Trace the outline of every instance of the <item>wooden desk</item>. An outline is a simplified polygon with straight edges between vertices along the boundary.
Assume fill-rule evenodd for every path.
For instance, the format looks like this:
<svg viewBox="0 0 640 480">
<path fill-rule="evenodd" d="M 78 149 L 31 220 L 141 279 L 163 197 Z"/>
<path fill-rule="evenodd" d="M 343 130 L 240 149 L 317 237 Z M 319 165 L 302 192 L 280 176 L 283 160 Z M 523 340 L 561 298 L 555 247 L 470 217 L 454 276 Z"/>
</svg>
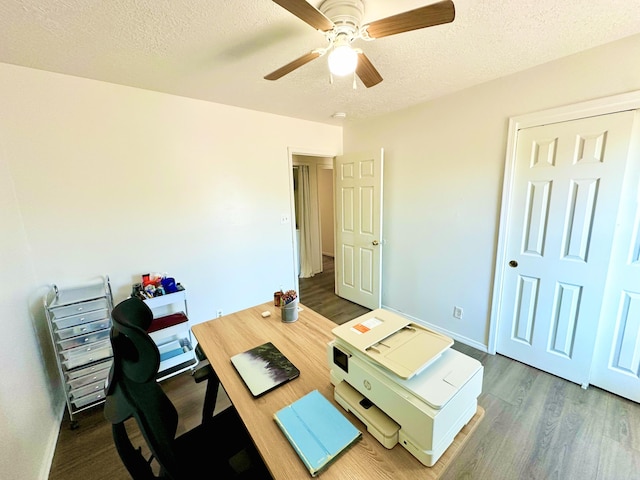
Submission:
<svg viewBox="0 0 640 480">
<path fill-rule="evenodd" d="M 208 358 L 231 401 L 239 413 L 263 459 L 275 480 L 312 478 L 273 419 L 274 412 L 316 389 L 334 404 L 363 434 L 363 438 L 339 458 L 319 476 L 324 479 L 434 479 L 438 478 L 477 425 L 484 412 L 480 407 L 471 421 L 458 435 L 450 447 L 433 467 L 425 467 L 399 444 L 389 451 L 366 432 L 366 426 L 336 403 L 333 396 L 333 387 L 330 382 L 326 346 L 334 338 L 331 331 L 337 325 L 303 305 L 297 321 L 293 323 L 282 323 L 279 310 L 270 302 L 193 326 L 193 332 Z M 272 342 L 302 371 L 298 378 L 258 398 L 254 399 L 230 362 L 230 357 L 268 341 Z M 265 318 L 260 316 L 263 311 L 270 311 L 272 316 Z"/>
</svg>

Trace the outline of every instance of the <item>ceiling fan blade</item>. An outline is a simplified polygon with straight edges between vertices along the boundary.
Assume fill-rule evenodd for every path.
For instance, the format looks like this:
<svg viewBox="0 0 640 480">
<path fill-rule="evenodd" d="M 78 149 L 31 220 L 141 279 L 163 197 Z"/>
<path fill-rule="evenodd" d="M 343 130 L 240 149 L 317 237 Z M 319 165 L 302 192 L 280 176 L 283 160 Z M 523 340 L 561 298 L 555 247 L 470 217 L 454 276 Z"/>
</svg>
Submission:
<svg viewBox="0 0 640 480">
<path fill-rule="evenodd" d="M 455 17 L 455 8 L 452 0 L 445 0 L 440 2 L 422 7 L 372 22 L 366 26 L 366 30 L 370 38 L 379 38 L 405 32 L 423 28 L 452 22 Z"/>
<path fill-rule="evenodd" d="M 356 69 L 356 73 L 366 87 L 369 88 L 376 85 L 382 81 L 383 79 L 380 74 L 367 57 L 364 53 L 358 53 L 358 63 Z"/>
<path fill-rule="evenodd" d="M 310 25 L 317 30 L 326 31 L 332 30 L 335 24 L 321 12 L 305 0 L 272 0 L 276 3 Z"/>
<path fill-rule="evenodd" d="M 317 58 L 322 55 L 319 52 L 313 51 L 302 56 L 282 67 L 272 72 L 264 77 L 264 79 L 269 80 L 276 80 L 282 77 L 296 69 Z"/>
</svg>

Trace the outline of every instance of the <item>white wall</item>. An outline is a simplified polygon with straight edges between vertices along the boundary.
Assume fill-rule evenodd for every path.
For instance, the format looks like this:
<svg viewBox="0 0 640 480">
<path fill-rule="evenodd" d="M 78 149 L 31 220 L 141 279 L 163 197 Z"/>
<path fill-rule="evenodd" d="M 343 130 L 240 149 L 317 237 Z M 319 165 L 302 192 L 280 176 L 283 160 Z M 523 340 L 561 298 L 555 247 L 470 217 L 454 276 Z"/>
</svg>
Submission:
<svg viewBox="0 0 640 480">
<path fill-rule="evenodd" d="M 0 64 L 0 184 L 2 204 L 2 311 L 2 361 L 0 365 L 0 407 L 2 412 L 0 478 L 46 478 L 57 434 L 60 416 L 64 410 L 62 388 L 52 367 L 54 360 L 48 340 L 41 300 L 48 284 L 74 285 L 107 273 L 111 279 L 116 303 L 127 297 L 133 284 L 146 272 L 167 272 L 187 288 L 190 317 L 194 324 L 213 318 L 218 308 L 227 313 L 270 300 L 275 289 L 295 285 L 292 225 L 279 222 L 282 213 L 291 214 L 289 149 L 292 145 L 309 150 L 342 153 L 342 128 L 47 72 Z"/>
<path fill-rule="evenodd" d="M 346 125 L 344 151 L 349 152 L 385 147 L 384 194 L 383 306 L 400 311 L 450 334 L 455 338 L 480 348 L 487 344 L 508 122 L 509 117 L 550 108 L 640 89 L 640 70 L 636 67 L 640 54 L 640 35 L 620 41 L 472 88 L 425 104 L 378 118 Z M 452 317 L 454 304 L 465 309 L 462 321 Z"/>
<path fill-rule="evenodd" d="M 34 291 L 36 281 L 25 231 L 16 197 L 12 180 L 5 157 L 5 143 L 0 139 L 0 263 L 0 323 L 2 330 L 0 337 L 0 448 L 0 477 L 9 480 L 46 478 L 53 446 L 57 438 L 60 402 L 53 392 L 58 389 L 55 374 L 55 362 L 43 368 L 42 352 L 38 344 L 41 339 L 47 340 L 47 332 L 37 313 L 37 307 L 41 305 Z"/>
</svg>

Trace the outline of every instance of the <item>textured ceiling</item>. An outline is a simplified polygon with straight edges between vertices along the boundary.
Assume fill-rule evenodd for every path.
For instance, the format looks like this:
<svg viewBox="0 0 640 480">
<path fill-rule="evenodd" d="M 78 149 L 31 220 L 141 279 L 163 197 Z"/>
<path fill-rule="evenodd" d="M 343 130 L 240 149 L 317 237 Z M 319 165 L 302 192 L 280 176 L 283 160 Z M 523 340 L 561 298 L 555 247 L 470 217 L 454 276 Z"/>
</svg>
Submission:
<svg viewBox="0 0 640 480">
<path fill-rule="evenodd" d="M 330 116 L 336 112 L 345 112 L 349 118 L 365 118 L 393 111 L 640 32 L 640 0 L 454 0 L 456 15 L 455 22 L 358 44 L 383 76 L 384 82 L 367 90 L 358 80 L 354 91 L 352 78 L 337 78 L 331 85 L 325 57 L 321 57 L 276 81 L 263 80 L 263 76 L 315 48 L 325 46 L 325 36 L 270 0 L 0 0 L 0 62 L 8 63 L 237 106 L 326 123 L 341 123 Z M 428 4 L 434 0 L 365 0 L 365 23 Z M 322 2 L 309 0 L 316 8 Z"/>
</svg>

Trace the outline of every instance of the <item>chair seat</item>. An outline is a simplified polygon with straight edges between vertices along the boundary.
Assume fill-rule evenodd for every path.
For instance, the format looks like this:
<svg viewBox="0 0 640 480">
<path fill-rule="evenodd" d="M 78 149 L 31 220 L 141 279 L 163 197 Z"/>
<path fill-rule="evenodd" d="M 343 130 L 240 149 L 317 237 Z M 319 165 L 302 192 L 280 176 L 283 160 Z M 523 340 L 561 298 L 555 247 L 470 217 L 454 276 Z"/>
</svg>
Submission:
<svg viewBox="0 0 640 480">
<path fill-rule="evenodd" d="M 176 438 L 174 449 L 180 464 L 189 466 L 182 478 L 206 478 L 272 480 L 237 413 L 232 406 L 215 415 L 210 421 L 201 424 Z"/>
</svg>

